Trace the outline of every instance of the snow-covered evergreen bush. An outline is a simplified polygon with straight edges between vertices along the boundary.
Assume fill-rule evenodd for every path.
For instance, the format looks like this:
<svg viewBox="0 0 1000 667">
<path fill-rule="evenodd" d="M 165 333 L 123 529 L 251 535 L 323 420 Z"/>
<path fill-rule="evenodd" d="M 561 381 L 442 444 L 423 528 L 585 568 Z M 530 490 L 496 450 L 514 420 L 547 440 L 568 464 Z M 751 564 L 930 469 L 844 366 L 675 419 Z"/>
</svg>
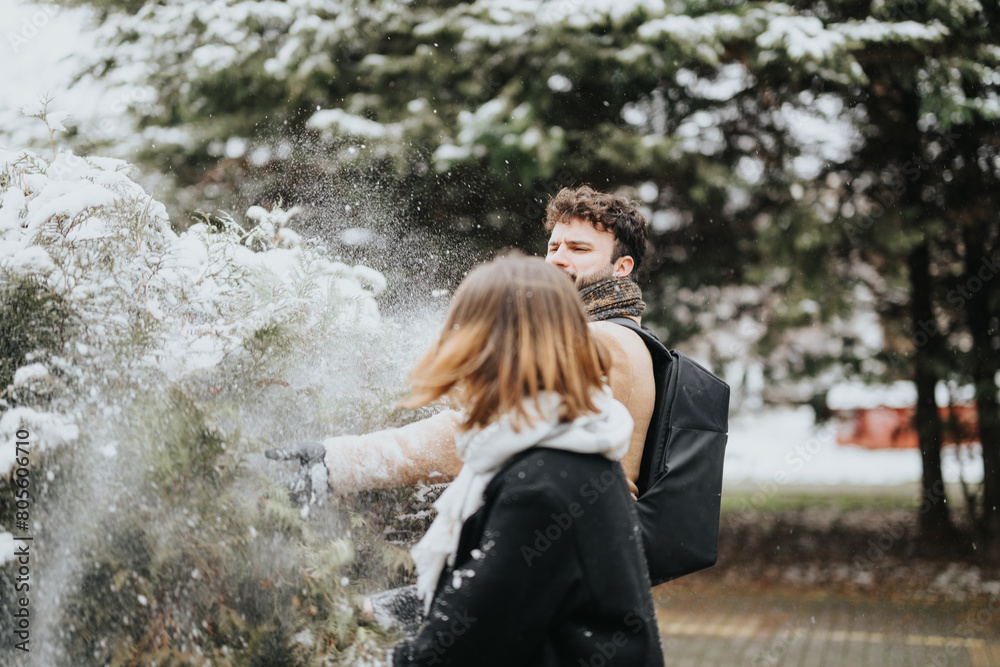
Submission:
<svg viewBox="0 0 1000 667">
<path fill-rule="evenodd" d="M 398 332 L 381 318 L 374 295 L 386 287 L 383 276 L 369 267 L 344 265 L 287 227 L 296 210 L 252 208 L 246 215 L 255 225 L 245 230 L 227 216 L 206 216 L 180 235 L 171 230 L 164 207 L 132 180 L 126 162 L 62 152 L 50 160 L 30 152 L 0 151 L 0 308 L 3 358 L 0 362 L 0 472 L 15 468 L 15 440 L 29 432 L 30 523 L 15 527 L 12 487 L 0 482 L 0 544 L 11 544 L 14 536 L 32 535 L 32 657 L 50 664 L 235 664 L 331 664 L 372 651 L 381 640 L 356 625 L 350 601 L 357 588 L 352 532 L 364 529 L 364 520 L 341 507 L 315 507 L 310 521 L 289 504 L 284 489 L 259 461 L 265 447 L 372 425 L 367 419 L 383 419 L 399 390 L 382 388 L 399 374 L 393 361 Z M 13 590 L 15 567 L 0 563 L 0 589 L 5 600 Z"/>
</svg>

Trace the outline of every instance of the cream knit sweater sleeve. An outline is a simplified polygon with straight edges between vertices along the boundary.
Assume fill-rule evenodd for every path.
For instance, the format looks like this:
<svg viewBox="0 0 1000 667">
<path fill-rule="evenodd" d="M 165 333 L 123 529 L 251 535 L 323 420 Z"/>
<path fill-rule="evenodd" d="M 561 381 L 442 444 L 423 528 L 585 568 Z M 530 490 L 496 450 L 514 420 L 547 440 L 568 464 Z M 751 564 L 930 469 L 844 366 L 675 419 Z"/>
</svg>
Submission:
<svg viewBox="0 0 1000 667">
<path fill-rule="evenodd" d="M 446 410 L 433 416 L 402 427 L 353 436 L 328 437 L 323 443 L 326 449 L 325 463 L 329 471 L 330 483 L 334 492 L 352 492 L 366 489 L 395 487 L 418 483 L 439 483 L 452 481 L 462 466 L 455 449 L 455 432 L 460 416 L 455 410 Z"/>
</svg>

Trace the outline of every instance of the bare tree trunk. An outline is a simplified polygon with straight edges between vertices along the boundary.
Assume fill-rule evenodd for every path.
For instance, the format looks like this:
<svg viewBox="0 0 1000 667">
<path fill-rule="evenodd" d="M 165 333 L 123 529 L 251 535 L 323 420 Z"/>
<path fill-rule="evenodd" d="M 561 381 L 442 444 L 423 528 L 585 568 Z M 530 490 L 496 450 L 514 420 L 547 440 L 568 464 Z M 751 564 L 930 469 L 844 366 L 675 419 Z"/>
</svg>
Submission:
<svg viewBox="0 0 1000 667">
<path fill-rule="evenodd" d="M 932 307 L 929 246 L 926 240 L 913 250 L 908 258 L 911 288 L 911 309 L 915 342 L 914 365 L 914 380 L 917 391 L 915 421 L 922 461 L 922 498 L 919 517 L 920 530 L 925 539 L 935 541 L 952 539 L 956 532 L 946 503 L 941 461 L 942 424 L 935 398 L 935 388 L 938 381 L 938 375 L 935 369 L 936 352 L 940 346 L 939 336 L 928 335 L 921 326 L 936 328 Z"/>
<path fill-rule="evenodd" d="M 965 256 L 965 273 L 960 293 L 967 302 L 967 322 L 973 338 L 973 353 L 972 376 L 974 380 L 979 432 L 984 466 L 983 499 L 980 529 L 988 552 L 1000 555 L 1000 407 L 997 400 L 998 388 L 995 379 L 1000 351 L 995 348 L 997 313 L 991 311 L 990 306 L 1000 278 L 1000 258 L 988 250 L 988 229 L 981 220 L 967 222 L 964 228 Z"/>
</svg>

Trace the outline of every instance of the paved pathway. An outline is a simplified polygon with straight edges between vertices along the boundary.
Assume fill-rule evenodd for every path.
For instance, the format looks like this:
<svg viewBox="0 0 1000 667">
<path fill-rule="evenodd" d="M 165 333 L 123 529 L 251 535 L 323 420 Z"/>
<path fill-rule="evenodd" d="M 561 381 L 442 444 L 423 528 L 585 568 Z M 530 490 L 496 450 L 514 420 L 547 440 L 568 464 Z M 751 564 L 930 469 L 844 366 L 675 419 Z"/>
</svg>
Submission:
<svg viewBox="0 0 1000 667">
<path fill-rule="evenodd" d="M 659 624 L 668 667 L 737 666 L 770 667 L 1000 667 L 1000 599 L 964 603 L 905 602 L 864 598 L 853 599 L 789 591 L 720 591 L 716 585 L 703 590 L 686 586 L 678 592 L 667 584 L 655 589 Z"/>
</svg>

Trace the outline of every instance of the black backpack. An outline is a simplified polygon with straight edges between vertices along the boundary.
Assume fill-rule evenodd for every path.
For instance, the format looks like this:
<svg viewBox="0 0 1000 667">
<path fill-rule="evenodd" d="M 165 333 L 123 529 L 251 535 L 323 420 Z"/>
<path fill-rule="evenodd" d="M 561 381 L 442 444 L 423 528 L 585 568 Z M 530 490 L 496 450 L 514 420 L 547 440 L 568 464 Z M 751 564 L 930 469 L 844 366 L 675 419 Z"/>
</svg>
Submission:
<svg viewBox="0 0 1000 667">
<path fill-rule="evenodd" d="M 725 382 L 679 351 L 667 349 L 653 333 L 627 318 L 612 318 L 607 320 L 630 328 L 640 336 L 651 354 L 656 386 L 655 406 L 646 436 L 638 481 L 637 511 L 652 586 L 714 565 L 717 560 L 723 465 L 727 441 L 730 388 Z"/>
</svg>

